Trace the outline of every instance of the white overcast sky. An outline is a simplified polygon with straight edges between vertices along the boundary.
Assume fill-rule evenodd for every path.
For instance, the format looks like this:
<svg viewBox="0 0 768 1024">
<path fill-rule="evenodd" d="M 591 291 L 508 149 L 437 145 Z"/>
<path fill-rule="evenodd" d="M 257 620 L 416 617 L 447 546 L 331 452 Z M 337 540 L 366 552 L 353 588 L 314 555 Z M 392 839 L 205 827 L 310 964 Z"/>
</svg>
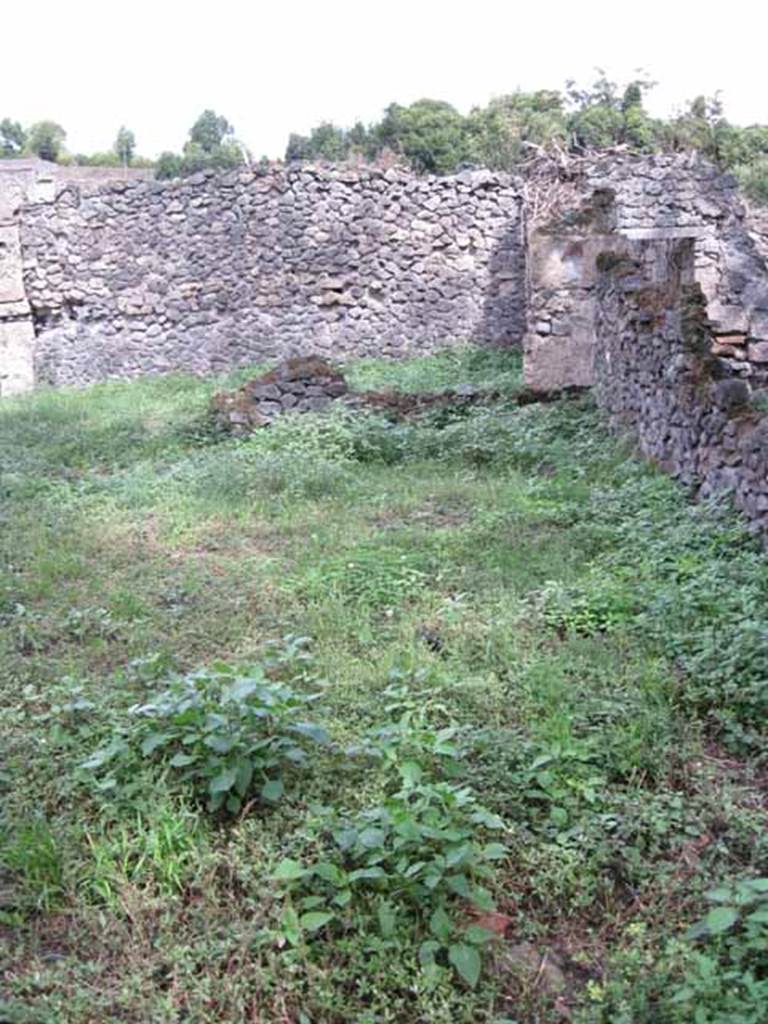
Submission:
<svg viewBox="0 0 768 1024">
<path fill-rule="evenodd" d="M 620 0 L 495 0 L 314 0 L 205 0 L 122 0 L 0 0 L 0 117 L 9 116 L 26 124 L 51 117 L 68 131 L 67 146 L 72 152 L 108 149 L 123 122 L 136 133 L 139 151 L 151 157 L 164 149 L 179 149 L 195 117 L 207 106 L 226 116 L 254 155 L 282 156 L 289 131 L 305 132 L 323 119 L 345 125 L 376 120 L 389 102 L 409 103 L 424 96 L 448 100 L 462 111 L 512 89 L 560 88 L 568 76 L 589 83 L 597 65 L 619 80 L 627 80 L 640 67 L 660 83 L 648 104 L 655 113 L 668 113 L 697 94 L 722 90 L 727 115 L 738 123 L 768 122 L 768 7 L 764 1 Z"/>
</svg>

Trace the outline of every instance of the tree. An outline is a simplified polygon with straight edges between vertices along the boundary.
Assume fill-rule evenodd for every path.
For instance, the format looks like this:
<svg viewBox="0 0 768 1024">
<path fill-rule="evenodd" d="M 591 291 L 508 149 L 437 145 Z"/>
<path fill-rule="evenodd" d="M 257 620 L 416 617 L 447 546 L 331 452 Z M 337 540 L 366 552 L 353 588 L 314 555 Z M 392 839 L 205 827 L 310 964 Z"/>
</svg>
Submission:
<svg viewBox="0 0 768 1024">
<path fill-rule="evenodd" d="M 215 153 L 225 142 L 229 138 L 233 136 L 234 130 L 225 117 L 218 115 L 212 110 L 208 109 L 199 116 L 189 132 L 189 141 L 204 153 Z"/>
<path fill-rule="evenodd" d="M 346 130 L 335 125 L 331 122 L 323 122 L 312 130 L 309 137 L 291 132 L 284 156 L 287 162 L 297 161 L 318 160 L 333 162 L 343 161 L 353 154 L 365 156 L 375 156 L 375 140 L 373 145 L 367 129 L 361 122 L 357 122 L 351 129 Z"/>
<path fill-rule="evenodd" d="M 295 133 L 290 133 L 288 142 L 285 153 L 285 162 L 303 161 L 311 159 L 310 142 L 309 137 Z"/>
<path fill-rule="evenodd" d="M 609 80 L 601 69 L 597 69 L 599 78 L 590 86 L 582 89 L 571 79 L 566 86 L 570 109 L 568 117 L 570 148 L 577 152 L 609 148 L 616 145 L 626 145 L 637 151 L 651 151 L 658 148 L 662 125 L 646 113 L 643 106 L 644 95 L 656 84 L 643 76 L 628 83 L 622 92 L 616 83 Z"/>
<path fill-rule="evenodd" d="M 47 120 L 38 122 L 30 127 L 27 138 L 27 147 L 28 151 L 47 161 L 56 162 L 61 153 L 66 136 L 66 131 L 56 122 Z"/>
<path fill-rule="evenodd" d="M 465 120 L 450 104 L 439 100 L 422 99 L 407 107 L 392 103 L 387 109 L 381 123 L 373 129 L 377 151 L 389 149 L 406 157 L 412 168 L 416 171 L 439 174 L 451 173 L 471 156 L 470 140 Z"/>
<path fill-rule="evenodd" d="M 245 158 L 244 150 L 234 137 L 234 131 L 227 119 L 211 110 L 205 110 L 198 118 L 190 130 L 188 140 L 185 144 L 181 155 L 165 151 L 159 158 L 156 167 L 156 178 L 170 178 L 190 175 L 200 171 L 211 169 L 230 169 L 241 165 Z"/>
<path fill-rule="evenodd" d="M 171 179 L 182 175 L 182 157 L 175 153 L 168 151 L 161 153 L 157 161 L 155 176 L 159 179 Z"/>
<path fill-rule="evenodd" d="M 323 122 L 312 130 L 309 136 L 290 135 L 285 160 L 322 160 L 331 162 L 343 160 L 348 155 L 349 145 L 346 132 L 330 122 Z"/>
<path fill-rule="evenodd" d="M 7 158 L 18 157 L 24 150 L 26 142 L 26 134 L 20 123 L 12 121 L 7 117 L 0 122 L 0 156 Z"/>
<path fill-rule="evenodd" d="M 566 145 L 567 135 L 562 95 L 557 91 L 541 90 L 533 93 L 517 92 L 494 98 L 485 108 L 474 108 L 469 115 L 468 121 L 473 157 L 476 161 L 495 170 L 512 170 L 526 154 L 529 145 L 547 148 L 557 144 Z"/>
<path fill-rule="evenodd" d="M 116 155 L 124 166 L 128 166 L 132 161 L 135 151 L 136 143 L 134 133 L 122 125 L 118 132 L 113 148 Z"/>
<path fill-rule="evenodd" d="M 713 160 L 722 161 L 723 151 L 733 140 L 734 129 L 724 117 L 723 104 L 718 93 L 711 97 L 701 95 L 690 101 L 684 111 L 666 125 L 665 140 L 668 146 L 674 150 L 697 149 Z"/>
</svg>

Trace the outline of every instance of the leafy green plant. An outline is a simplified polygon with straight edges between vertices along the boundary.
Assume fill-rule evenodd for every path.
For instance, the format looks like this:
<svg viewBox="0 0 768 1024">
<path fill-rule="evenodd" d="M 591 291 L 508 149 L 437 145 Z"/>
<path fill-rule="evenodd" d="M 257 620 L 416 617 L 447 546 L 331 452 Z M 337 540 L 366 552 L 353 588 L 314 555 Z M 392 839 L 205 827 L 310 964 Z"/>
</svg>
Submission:
<svg viewBox="0 0 768 1024">
<path fill-rule="evenodd" d="M 768 878 L 756 878 L 739 881 L 710 891 L 706 894 L 707 900 L 714 905 L 703 919 L 697 922 L 689 929 L 688 937 L 697 940 L 728 936 L 724 940 L 728 946 L 735 941 L 745 950 L 763 954 L 768 952 Z"/>
<path fill-rule="evenodd" d="M 617 627 L 632 622 L 637 614 L 637 595 L 618 578 L 599 572 L 592 572 L 586 581 L 578 586 L 567 586 L 558 581 L 548 581 L 538 595 L 538 604 L 545 623 L 551 628 L 562 634 L 573 632 L 588 636 L 606 632 Z"/>
<path fill-rule="evenodd" d="M 400 776 L 403 763 L 417 763 L 420 769 L 430 771 L 438 777 L 453 776 L 460 772 L 459 759 L 462 752 L 461 742 L 462 731 L 452 719 L 438 688 L 426 685 L 424 672 L 407 673 L 395 668 L 388 673 L 389 684 L 382 693 L 383 709 L 388 719 L 369 730 L 361 751 L 383 761 L 386 768 Z M 446 722 L 443 726 L 436 724 L 440 717 Z"/>
<path fill-rule="evenodd" d="M 495 904 L 487 885 L 494 880 L 493 864 L 507 856 L 505 845 L 488 837 L 503 830 L 503 821 L 480 804 L 471 787 L 434 777 L 459 759 L 456 726 L 436 727 L 428 722 L 429 702 L 409 688 L 407 681 L 395 681 L 385 690 L 386 710 L 394 720 L 372 729 L 365 751 L 381 757 L 392 788 L 379 803 L 350 815 L 323 808 L 318 821 L 322 835 L 330 839 L 326 858 L 305 864 L 284 858 L 274 873 L 293 897 L 286 905 L 281 924 L 283 937 L 292 944 L 344 917 L 348 907 L 366 907 L 384 938 L 393 935 L 398 919 L 406 918 L 420 937 L 419 959 L 426 974 L 437 970 L 436 956 L 444 957 L 471 988 L 477 983 L 481 968 L 480 948 L 492 934 L 472 923 L 471 910 L 492 911 Z"/>
<path fill-rule="evenodd" d="M 512 774 L 512 780 L 519 788 L 520 794 L 530 805 L 540 810 L 534 818 L 543 818 L 545 826 L 555 831 L 561 840 L 568 837 L 567 829 L 578 821 L 585 808 L 595 812 L 602 809 L 606 779 L 595 763 L 596 755 L 588 742 L 570 741 L 554 742 L 544 748 L 532 749 L 533 759 L 524 767 Z"/>
<path fill-rule="evenodd" d="M 732 883 L 710 891 L 705 895 L 712 906 L 706 915 L 689 929 L 687 937 L 705 947 L 693 955 L 687 967 L 683 984 L 676 987 L 671 1000 L 672 1006 L 681 1010 L 681 1019 L 692 1019 L 701 1024 L 757 1024 L 765 1019 L 765 1009 L 768 1004 L 768 878 L 753 878 Z"/>
<path fill-rule="evenodd" d="M 282 860 L 274 875 L 296 895 L 296 910 L 292 901 L 286 908 L 282 923 L 290 942 L 301 930 L 312 932 L 331 923 L 353 899 L 361 898 L 374 907 L 381 935 L 392 934 L 398 914 L 411 914 L 430 937 L 422 937 L 420 960 L 427 970 L 442 949 L 467 984 L 476 985 L 480 970 L 480 956 L 476 948 L 492 937 L 486 930 L 472 925 L 467 907 L 487 911 L 494 909 L 493 899 L 485 884 L 493 878 L 492 864 L 506 856 L 506 847 L 500 842 L 482 842 L 482 835 L 503 829 L 501 820 L 481 806 L 469 787 L 425 779 L 418 764 L 408 761 L 399 766 L 402 786 L 379 804 L 350 817 L 331 812 L 323 826 L 331 834 L 334 846 L 328 859 L 304 865 L 292 860 Z"/>
<path fill-rule="evenodd" d="M 107 774 L 101 788 L 117 787 L 119 769 L 145 757 L 177 777 L 186 788 L 206 797 L 210 812 L 223 808 L 232 813 L 238 812 L 252 792 L 267 803 L 279 802 L 284 790 L 283 774 L 287 766 L 302 764 L 306 759 L 305 742 L 328 743 L 330 738 L 319 725 L 299 718 L 318 695 L 301 695 L 285 684 L 268 678 L 261 664 L 240 671 L 224 663 L 171 679 L 151 699 L 129 709 L 127 721 L 119 723 L 112 738 L 83 763 L 83 769 Z"/>
</svg>

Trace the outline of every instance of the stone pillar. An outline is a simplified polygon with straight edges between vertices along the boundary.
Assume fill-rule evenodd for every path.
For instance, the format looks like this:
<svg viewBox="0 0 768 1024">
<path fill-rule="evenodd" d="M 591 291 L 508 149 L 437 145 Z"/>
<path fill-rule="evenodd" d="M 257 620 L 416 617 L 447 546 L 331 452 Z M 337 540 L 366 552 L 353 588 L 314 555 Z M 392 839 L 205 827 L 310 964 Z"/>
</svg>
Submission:
<svg viewBox="0 0 768 1024">
<path fill-rule="evenodd" d="M 622 240 L 617 236 L 563 230 L 560 235 L 543 229 L 528 233 L 528 322 L 523 344 L 525 383 L 531 390 L 545 392 L 571 387 L 588 387 L 594 383 L 595 315 L 595 289 L 598 254 L 619 247 Z"/>
<path fill-rule="evenodd" d="M 17 182 L 4 183 L 0 180 L 0 398 L 30 390 L 34 385 L 34 346 L 35 338 L 30 307 L 25 294 L 22 272 L 21 246 L 18 226 L 14 212 L 19 199 Z"/>
</svg>

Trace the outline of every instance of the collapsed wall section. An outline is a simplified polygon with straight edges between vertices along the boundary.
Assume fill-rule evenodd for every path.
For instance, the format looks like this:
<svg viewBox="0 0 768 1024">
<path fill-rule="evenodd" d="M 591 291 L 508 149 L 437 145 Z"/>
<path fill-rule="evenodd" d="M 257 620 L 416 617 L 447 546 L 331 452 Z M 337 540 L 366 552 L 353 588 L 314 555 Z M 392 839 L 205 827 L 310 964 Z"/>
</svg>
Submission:
<svg viewBox="0 0 768 1024">
<path fill-rule="evenodd" d="M 590 385 L 594 378 L 596 295 L 595 255 L 608 250 L 621 251 L 626 241 L 691 239 L 694 274 L 707 300 L 712 328 L 723 357 L 731 359 L 733 371 L 745 377 L 768 374 L 768 273 L 757 233 L 746 223 L 746 213 L 733 176 L 720 174 L 714 166 L 694 153 L 637 157 L 615 154 L 569 161 L 563 167 L 551 163 L 539 180 L 535 176 L 528 187 L 528 324 L 524 343 L 526 383 L 535 390 L 550 390 L 572 384 Z"/>
<path fill-rule="evenodd" d="M 600 257 L 596 288 L 597 300 L 595 367 L 595 396 L 615 429 L 634 435 L 643 453 L 704 497 L 729 491 L 756 531 L 768 533 L 768 419 L 751 393 L 749 382 L 730 373 L 727 365 L 712 353 L 714 334 L 703 289 L 696 279 L 695 241 L 691 240 L 628 241 L 622 254 L 607 253 Z"/>
<path fill-rule="evenodd" d="M 201 174 L 177 183 L 116 183 L 87 194 L 75 187 L 64 187 L 52 202 L 29 205 L 21 211 L 24 280 L 36 327 L 36 381 L 69 385 L 174 370 L 208 373 L 268 360 L 312 353 L 338 359 L 353 356 L 399 356 L 469 339 L 498 346 L 519 342 L 525 322 L 524 267 L 520 188 L 512 178 L 474 171 L 445 178 L 419 178 L 398 170 L 289 168 L 260 173 Z"/>
</svg>

